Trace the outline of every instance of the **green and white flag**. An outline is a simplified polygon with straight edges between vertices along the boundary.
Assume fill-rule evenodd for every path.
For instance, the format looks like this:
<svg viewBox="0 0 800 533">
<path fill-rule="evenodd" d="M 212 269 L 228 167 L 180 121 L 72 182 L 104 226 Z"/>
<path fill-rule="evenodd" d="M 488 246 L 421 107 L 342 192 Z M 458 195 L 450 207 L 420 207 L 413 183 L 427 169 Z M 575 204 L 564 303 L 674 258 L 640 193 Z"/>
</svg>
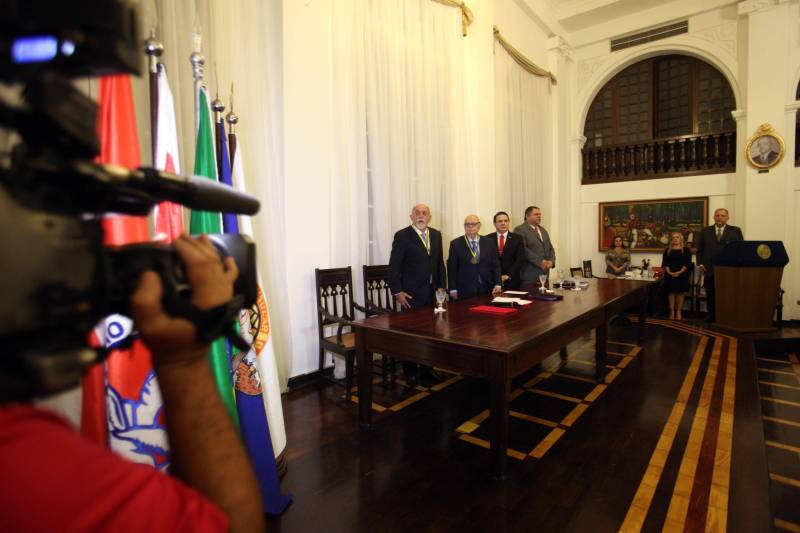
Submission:
<svg viewBox="0 0 800 533">
<path fill-rule="evenodd" d="M 207 89 L 200 84 L 196 95 L 198 111 L 198 124 L 194 168 L 194 175 L 202 176 L 217 182 L 217 169 L 215 143 L 213 135 L 214 129 L 212 123 Z M 209 357 L 217 386 L 224 405 L 237 429 L 239 425 L 232 380 L 231 366 L 224 338 L 220 338 L 212 343 L 209 353 Z M 190 234 L 218 234 L 222 232 L 221 213 L 213 212 L 192 210 L 190 220 Z"/>
</svg>

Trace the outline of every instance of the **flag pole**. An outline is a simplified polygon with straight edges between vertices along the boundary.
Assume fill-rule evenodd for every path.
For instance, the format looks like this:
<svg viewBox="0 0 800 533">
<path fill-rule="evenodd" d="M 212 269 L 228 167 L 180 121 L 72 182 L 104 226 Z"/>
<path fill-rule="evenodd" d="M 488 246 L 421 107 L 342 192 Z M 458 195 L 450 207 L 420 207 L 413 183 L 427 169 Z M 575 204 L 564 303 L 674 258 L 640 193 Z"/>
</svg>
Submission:
<svg viewBox="0 0 800 533">
<path fill-rule="evenodd" d="M 236 154 L 236 148 L 237 140 L 235 128 L 238 123 L 238 116 L 234 111 L 233 84 L 231 84 L 230 107 L 230 112 L 225 116 L 229 127 L 228 132 L 228 139 L 229 157 L 232 168 L 233 167 Z"/>
<path fill-rule="evenodd" d="M 190 56 L 190 61 L 192 65 L 193 72 L 194 86 L 195 110 L 194 119 L 195 117 L 195 136 L 199 128 L 200 117 L 198 91 L 203 82 L 205 60 L 204 56 L 200 53 L 200 48 L 201 38 L 198 34 L 194 34 L 195 49 Z"/>
<path fill-rule="evenodd" d="M 148 58 L 149 93 L 150 105 L 151 149 L 152 165 L 155 167 L 157 146 L 158 118 L 158 61 L 163 52 L 163 45 L 155 37 L 155 29 L 151 29 L 150 37 L 144 41 L 145 51 Z"/>
<path fill-rule="evenodd" d="M 224 123 L 223 114 L 225 107 L 223 103 L 217 94 L 211 103 L 211 107 L 214 113 L 214 122 L 216 127 L 219 128 L 221 124 L 224 132 Z M 223 155 L 222 150 L 223 150 L 222 146 L 223 140 L 220 135 L 215 135 L 215 144 L 217 164 L 217 176 L 221 181 L 222 173 Z"/>
</svg>

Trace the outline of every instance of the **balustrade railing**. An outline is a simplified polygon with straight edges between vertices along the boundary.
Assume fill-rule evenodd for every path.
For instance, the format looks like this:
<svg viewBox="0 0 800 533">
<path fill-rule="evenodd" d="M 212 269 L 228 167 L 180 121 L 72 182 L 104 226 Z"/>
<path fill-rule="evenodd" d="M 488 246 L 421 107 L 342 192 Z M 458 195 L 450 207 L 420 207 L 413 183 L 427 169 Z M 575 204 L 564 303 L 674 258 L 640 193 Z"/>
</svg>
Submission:
<svg viewBox="0 0 800 533">
<path fill-rule="evenodd" d="M 734 172 L 736 160 L 736 131 L 701 135 L 689 135 L 659 139 L 634 144 L 614 145 L 582 149 L 583 171 L 582 184 L 589 184 L 668 177 Z"/>
</svg>

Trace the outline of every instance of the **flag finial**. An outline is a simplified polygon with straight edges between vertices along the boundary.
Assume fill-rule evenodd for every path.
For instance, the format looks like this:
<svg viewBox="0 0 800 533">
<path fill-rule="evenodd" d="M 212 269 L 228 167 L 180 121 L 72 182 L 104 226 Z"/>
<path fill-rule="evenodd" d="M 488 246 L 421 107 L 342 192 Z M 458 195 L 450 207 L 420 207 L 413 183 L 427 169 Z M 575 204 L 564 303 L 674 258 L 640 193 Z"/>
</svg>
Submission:
<svg viewBox="0 0 800 533">
<path fill-rule="evenodd" d="M 161 42 L 158 41 L 155 37 L 155 29 L 153 28 L 150 33 L 150 35 L 144 42 L 145 53 L 148 57 L 148 70 L 153 73 L 157 72 L 158 58 L 162 55 L 164 48 Z"/>
</svg>

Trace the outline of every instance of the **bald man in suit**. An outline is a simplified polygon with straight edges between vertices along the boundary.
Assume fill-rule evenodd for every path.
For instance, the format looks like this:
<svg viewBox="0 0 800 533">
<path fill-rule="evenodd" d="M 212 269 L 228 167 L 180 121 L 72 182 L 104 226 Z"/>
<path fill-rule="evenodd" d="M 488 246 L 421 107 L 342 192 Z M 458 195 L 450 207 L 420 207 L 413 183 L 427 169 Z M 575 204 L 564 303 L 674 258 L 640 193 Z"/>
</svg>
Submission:
<svg viewBox="0 0 800 533">
<path fill-rule="evenodd" d="M 464 222 L 465 234 L 451 241 L 448 256 L 448 275 L 450 294 L 452 299 L 466 298 L 491 292 L 496 295 L 501 292 L 500 263 L 488 237 L 480 237 L 479 232 L 481 223 L 478 217 L 473 214 L 467 216 Z"/>
<path fill-rule="evenodd" d="M 404 310 L 433 305 L 435 290 L 446 287 L 447 281 L 443 256 L 442 234 L 428 225 L 431 218 L 430 208 L 424 204 L 419 204 L 413 207 L 410 215 L 411 225 L 400 230 L 395 233 L 391 251 L 389 266 L 389 286 L 396 300 Z M 415 384 L 417 380 L 418 367 L 416 363 L 403 362 L 404 373 L 409 384 Z M 419 368 L 420 378 L 429 382 L 440 381 L 441 377 L 430 367 L 423 366 Z"/>
</svg>

